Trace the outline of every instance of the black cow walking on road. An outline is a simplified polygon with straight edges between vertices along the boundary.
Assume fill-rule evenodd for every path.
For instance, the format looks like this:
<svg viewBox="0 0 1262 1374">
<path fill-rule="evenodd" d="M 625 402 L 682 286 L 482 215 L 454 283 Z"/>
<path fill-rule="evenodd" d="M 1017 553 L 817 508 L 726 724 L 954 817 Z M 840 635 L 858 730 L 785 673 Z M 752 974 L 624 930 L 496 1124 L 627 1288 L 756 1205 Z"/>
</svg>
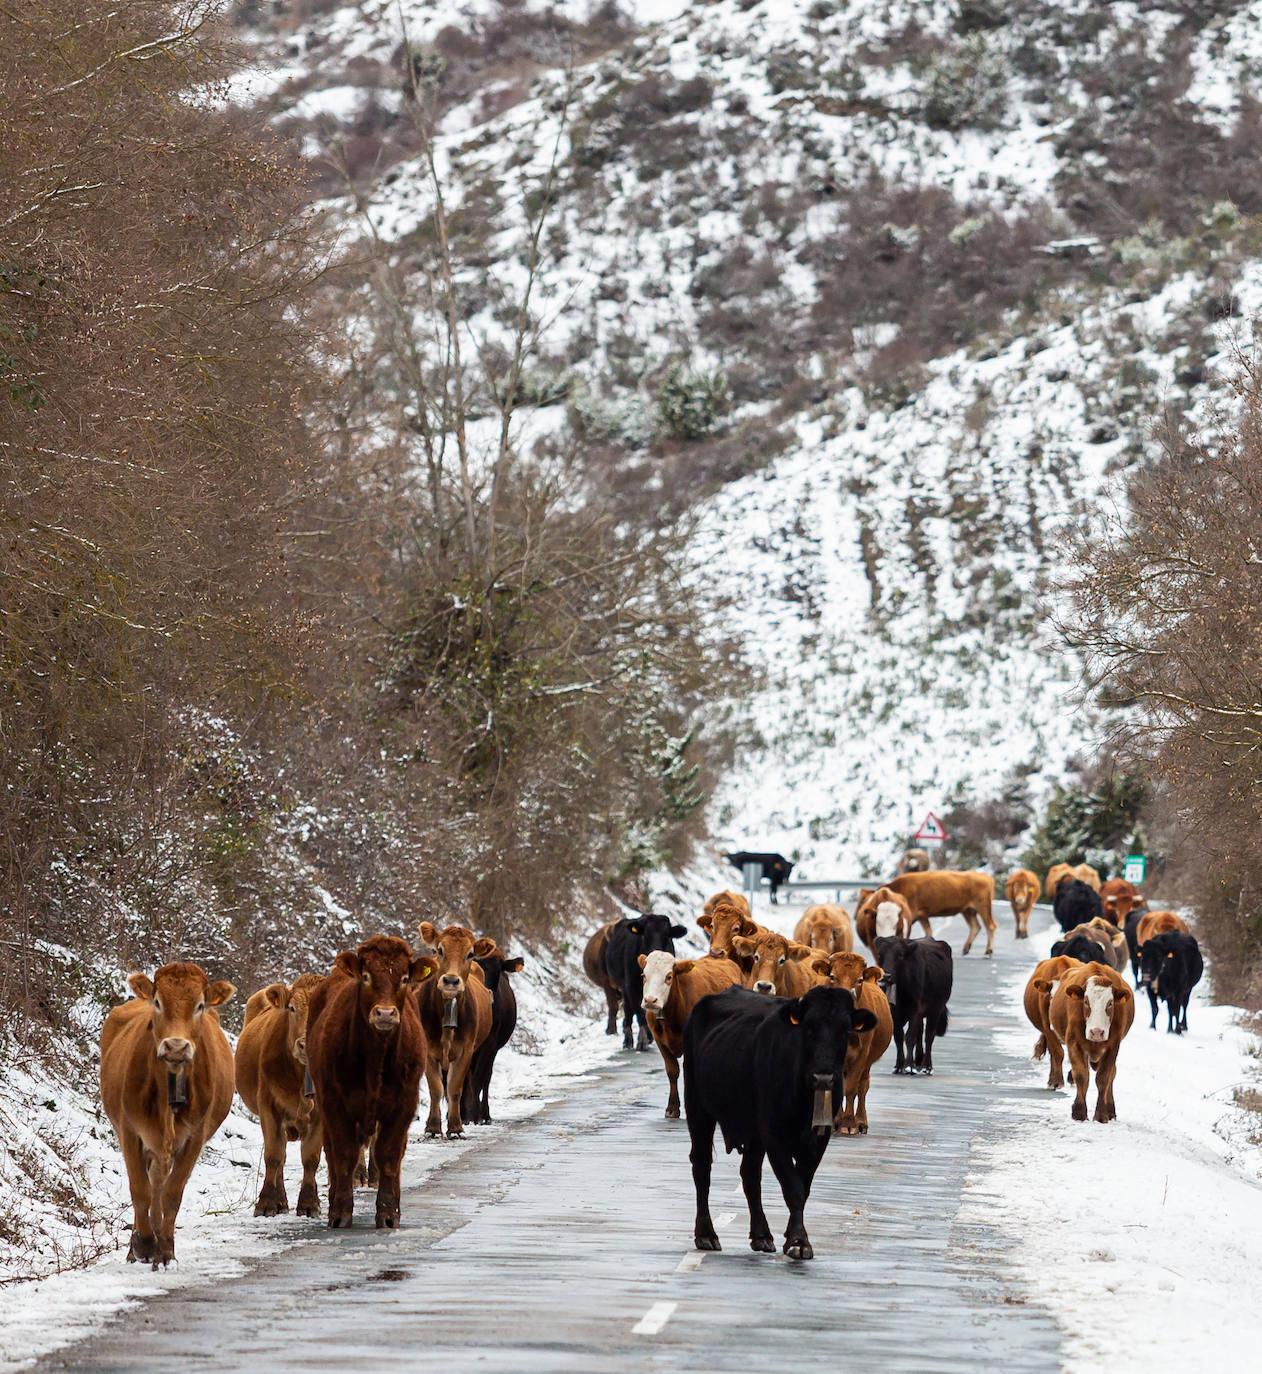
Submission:
<svg viewBox="0 0 1262 1374">
<path fill-rule="evenodd" d="M 1181 1034 L 1187 1030 L 1187 1006 L 1193 989 L 1203 975 L 1203 961 L 1197 940 L 1191 935 L 1173 930 L 1149 937 L 1140 950 L 1140 986 L 1147 989 L 1152 1013 L 1151 1028 L 1155 1030 L 1159 997 L 1166 1002 L 1168 1015 L 1167 1033 Z"/>
<path fill-rule="evenodd" d="M 872 1011 L 855 1007 L 851 992 L 820 986 L 795 999 L 782 999 L 737 987 L 700 999 L 684 1026 L 684 1094 L 697 1206 L 694 1241 L 698 1250 L 720 1250 L 708 1205 L 715 1129 L 720 1128 L 726 1150 L 742 1151 L 741 1177 L 750 1212 L 750 1247 L 773 1254 L 775 1246 L 760 1198 L 763 1157 L 769 1158 L 790 1213 L 782 1250 L 793 1259 L 813 1258 L 803 1215 L 811 1184 L 832 1134 L 832 1114 L 841 1099 L 845 1056 L 850 1035 L 872 1029 L 877 1023 Z"/>
<path fill-rule="evenodd" d="M 951 948 L 948 943 L 929 937 L 914 939 L 893 936 L 878 938 L 876 942 L 877 958 L 884 975 L 880 983 L 890 1003 L 897 1056 L 894 1074 L 933 1073 L 932 1048 L 935 1037 L 946 1033 L 948 1022 L 947 1005 L 953 985 L 953 964 Z"/>
<path fill-rule="evenodd" d="M 520 956 L 509 958 L 498 950 L 491 956 L 475 957 L 475 961 L 482 969 L 484 982 L 492 998 L 491 1032 L 474 1052 L 464 1086 L 461 1113 L 465 1123 L 490 1124 L 489 1089 L 497 1053 L 509 1042 L 517 1023 L 517 1001 L 508 975 L 521 971 L 525 960 Z"/>
<path fill-rule="evenodd" d="M 611 926 L 604 950 L 605 969 L 608 977 L 619 991 L 623 1006 L 623 1048 L 632 1049 L 631 1027 L 633 1019 L 638 1021 L 639 1030 L 635 1048 L 641 1052 L 648 1048 L 649 1038 L 643 1006 L 643 976 L 638 957 L 660 950 L 675 954 L 674 939 L 683 937 L 687 932 L 683 925 L 672 924 L 668 916 L 649 914 L 624 918 Z"/>
<path fill-rule="evenodd" d="M 778 853 L 771 853 L 739 851 L 730 853 L 724 852 L 723 857 L 736 868 L 742 871 L 747 864 L 757 864 L 761 869 L 762 877 L 770 881 L 770 901 L 776 905 L 779 886 L 788 881 L 795 864 Z"/>
</svg>

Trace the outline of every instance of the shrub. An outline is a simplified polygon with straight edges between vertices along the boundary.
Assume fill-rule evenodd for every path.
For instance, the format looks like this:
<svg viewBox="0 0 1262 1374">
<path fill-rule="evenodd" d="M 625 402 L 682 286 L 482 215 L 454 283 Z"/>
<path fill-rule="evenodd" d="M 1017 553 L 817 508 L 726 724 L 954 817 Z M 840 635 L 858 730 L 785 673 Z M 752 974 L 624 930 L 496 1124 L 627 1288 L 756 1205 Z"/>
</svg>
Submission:
<svg viewBox="0 0 1262 1374">
<path fill-rule="evenodd" d="M 1007 108 L 1009 72 L 1007 61 L 1002 53 L 988 44 L 981 33 L 973 33 L 957 47 L 934 58 L 924 76 L 922 114 L 930 128 L 953 131 L 968 127 L 987 129 L 1001 127 Z"/>
<path fill-rule="evenodd" d="M 657 401 L 658 416 L 662 426 L 672 437 L 688 440 L 701 439 L 715 432 L 721 419 L 731 411 L 731 396 L 725 372 L 719 368 L 709 371 L 689 369 L 677 361 L 669 369 L 658 392 Z"/>
</svg>

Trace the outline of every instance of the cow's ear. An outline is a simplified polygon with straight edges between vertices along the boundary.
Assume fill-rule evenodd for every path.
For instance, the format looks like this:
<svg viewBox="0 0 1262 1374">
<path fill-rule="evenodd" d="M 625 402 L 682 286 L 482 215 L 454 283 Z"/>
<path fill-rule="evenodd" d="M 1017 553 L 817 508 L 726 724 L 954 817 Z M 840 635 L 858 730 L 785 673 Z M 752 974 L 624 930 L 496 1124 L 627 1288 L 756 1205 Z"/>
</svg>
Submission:
<svg viewBox="0 0 1262 1374">
<path fill-rule="evenodd" d="M 675 974 L 684 974 L 690 972 L 696 965 L 696 960 L 690 959 L 677 960 L 673 970 Z"/>
<path fill-rule="evenodd" d="M 687 928 L 681 924 L 677 923 L 671 926 L 671 937 L 674 939 L 679 939 L 687 936 Z"/>
<path fill-rule="evenodd" d="M 134 972 L 127 977 L 128 986 L 136 997 L 148 1000 L 153 1000 L 156 990 L 153 982 L 147 975 L 141 972 Z"/>
<path fill-rule="evenodd" d="M 875 1014 L 867 1008 L 859 1007 L 852 1012 L 851 1019 L 852 1030 L 857 1033 L 863 1033 L 874 1029 L 877 1023 Z"/>
<path fill-rule="evenodd" d="M 810 965 L 810 971 L 821 976 L 831 976 L 832 970 L 831 962 L 827 957 L 820 956 L 813 959 Z"/>
<path fill-rule="evenodd" d="M 800 1024 L 803 1012 L 803 999 L 799 997 L 783 1003 L 779 1010 L 780 1017 L 793 1027 Z"/>
<path fill-rule="evenodd" d="M 794 962 L 800 962 L 815 954 L 814 948 L 806 945 L 794 943 L 790 943 L 786 951 L 788 958 Z"/>
<path fill-rule="evenodd" d="M 440 934 L 433 922 L 423 921 L 418 925 L 418 933 L 425 944 L 431 946 L 437 946 Z"/>
<path fill-rule="evenodd" d="M 704 914 L 696 920 L 699 928 L 708 933 L 712 932 L 713 926 L 713 916 L 709 914 Z"/>
<path fill-rule="evenodd" d="M 289 991 L 288 987 L 282 983 L 274 983 L 263 990 L 265 1001 L 269 1006 L 275 1009 L 281 1009 L 285 1004 Z"/>
<path fill-rule="evenodd" d="M 513 973 L 520 972 L 524 966 L 524 958 L 520 956 L 516 956 L 510 959 L 505 959 L 502 964 L 502 972 L 509 973 Z"/>
<path fill-rule="evenodd" d="M 862 981 L 867 982 L 879 982 L 884 976 L 884 970 L 876 966 L 868 966 L 864 971 Z"/>
<path fill-rule="evenodd" d="M 1081 984 L 1075 984 L 1064 989 L 1066 996 L 1070 998 L 1083 999 L 1085 995 L 1085 989 Z"/>
<path fill-rule="evenodd" d="M 418 983 L 422 982 L 435 974 L 438 967 L 436 960 L 426 954 L 414 958 L 409 967 L 409 974 L 412 981 Z"/>
<path fill-rule="evenodd" d="M 641 953 L 638 957 L 637 962 L 642 971 L 646 967 L 647 961 L 647 957 L 645 954 Z"/>
<path fill-rule="evenodd" d="M 336 956 L 331 972 L 336 973 L 340 972 L 352 978 L 358 979 L 360 970 L 358 954 L 351 951 L 343 951 Z"/>
<path fill-rule="evenodd" d="M 635 935 L 639 935 L 641 932 L 641 927 L 638 921 L 633 920 L 628 923 L 627 928 L 628 932 Z"/>
<path fill-rule="evenodd" d="M 1130 999 L 1132 994 L 1129 990 L 1124 988 L 1120 989 L 1115 987 L 1114 992 L 1114 1000 L 1123 1004 Z"/>
<path fill-rule="evenodd" d="M 496 941 L 489 937 L 481 937 L 474 942 L 473 955 L 479 958 L 493 956 L 497 951 Z"/>
<path fill-rule="evenodd" d="M 743 935 L 735 935 L 732 940 L 732 952 L 740 958 L 751 958 L 754 951 L 754 943 Z"/>
<path fill-rule="evenodd" d="M 756 935 L 758 930 L 757 924 L 747 917 L 742 916 L 738 930 L 741 935 L 752 937 Z"/>
<path fill-rule="evenodd" d="M 209 985 L 207 997 L 207 1004 L 211 1006 L 221 1006 L 230 1001 L 237 991 L 233 984 L 225 980 L 217 980 Z"/>
<path fill-rule="evenodd" d="M 1040 993 L 1050 992 L 1053 985 L 1049 980 L 1043 979 L 1034 979 L 1032 983 L 1033 989 Z"/>
</svg>

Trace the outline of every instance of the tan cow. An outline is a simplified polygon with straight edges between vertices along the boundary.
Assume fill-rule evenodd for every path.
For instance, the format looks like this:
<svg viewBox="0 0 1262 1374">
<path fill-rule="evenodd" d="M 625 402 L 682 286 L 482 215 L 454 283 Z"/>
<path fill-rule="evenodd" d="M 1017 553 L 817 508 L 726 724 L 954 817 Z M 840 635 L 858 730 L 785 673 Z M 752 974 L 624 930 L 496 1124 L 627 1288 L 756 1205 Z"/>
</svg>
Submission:
<svg viewBox="0 0 1262 1374">
<path fill-rule="evenodd" d="M 933 865 L 929 854 L 925 849 L 915 848 L 905 851 L 899 862 L 896 873 L 900 876 L 907 873 L 930 871 Z"/>
<path fill-rule="evenodd" d="M 1126 916 L 1139 899 L 1139 891 L 1134 885 L 1122 878 L 1112 878 L 1103 882 L 1099 890 L 1105 916 L 1119 926 L 1124 925 Z"/>
<path fill-rule="evenodd" d="M 710 938 L 709 955 L 720 957 L 733 957 L 733 941 L 736 937 L 755 938 L 765 930 L 752 920 L 748 903 L 742 896 L 728 892 L 717 894 L 707 901 L 697 924 Z"/>
<path fill-rule="evenodd" d="M 1094 1120 L 1105 1123 L 1117 1117 L 1113 1090 L 1118 1049 L 1134 1018 L 1134 999 L 1120 974 L 1103 963 L 1093 962 L 1065 973 L 1051 999 L 1049 1024 L 1067 1050 L 1076 1094 L 1071 1117 L 1078 1122 L 1087 1120 L 1086 1096 L 1091 1068 L 1095 1073 L 1097 1096 Z"/>
<path fill-rule="evenodd" d="M 1050 1055 L 1048 1088 L 1054 1090 L 1063 1086 L 1063 1044 L 1052 1029 L 1050 1022 L 1050 1002 L 1057 983 L 1069 970 L 1082 966 L 1079 960 L 1062 955 L 1040 961 L 1027 983 L 1024 995 L 1024 1006 L 1027 1017 L 1039 1032 L 1032 1056 L 1036 1061 L 1042 1059 L 1045 1053 Z"/>
<path fill-rule="evenodd" d="M 886 886 L 875 890 L 861 889 L 859 905 L 856 910 L 855 925 L 858 936 L 876 956 L 875 939 L 889 936 L 910 937 L 912 929 L 911 908 L 906 898 Z M 928 918 L 923 916 L 919 919 L 927 934 L 932 934 Z"/>
<path fill-rule="evenodd" d="M 284 1175 L 288 1140 L 300 1140 L 303 1177 L 296 1208 L 297 1216 L 315 1217 L 320 1215 L 316 1176 L 323 1140 L 320 1119 L 314 1107 L 314 1090 L 307 1068 L 306 1040 L 310 992 L 324 981 L 317 975 L 301 975 L 292 986 L 277 982 L 253 994 L 247 1002 L 244 1026 L 236 1048 L 235 1063 L 236 1088 L 245 1105 L 260 1121 L 264 1145 L 264 1180 L 253 1215 L 270 1216 L 289 1211 Z"/>
<path fill-rule="evenodd" d="M 211 983 L 199 965 L 181 962 L 160 966 L 151 978 L 135 972 L 127 980 L 137 999 L 113 1008 L 106 1018 L 101 1035 L 100 1090 L 103 1107 L 117 1134 L 127 1170 L 135 1221 L 126 1259 L 166 1266 L 175 1256 L 174 1227 L 185 1186 L 203 1147 L 227 1116 L 233 1097 L 233 1055 L 214 1008 L 229 1002 L 236 989 L 222 979 Z"/>
<path fill-rule="evenodd" d="M 1028 923 L 1030 914 L 1041 893 L 1041 885 L 1036 874 L 1024 867 L 1013 872 L 1005 882 L 1005 892 L 1014 916 L 1016 940 L 1028 938 Z"/>
<path fill-rule="evenodd" d="M 1052 866 L 1047 875 L 1045 893 L 1049 900 L 1053 900 L 1059 883 L 1066 877 L 1073 877 L 1081 880 L 1099 894 L 1101 885 L 1097 870 L 1086 864 L 1072 865 L 1062 862 Z"/>
<path fill-rule="evenodd" d="M 1136 955 L 1141 950 L 1144 943 L 1155 935 L 1170 931 L 1175 931 L 1187 934 L 1191 933 L 1186 922 L 1172 911 L 1166 910 L 1148 911 L 1140 920 L 1136 929 Z"/>
<path fill-rule="evenodd" d="M 608 1016 L 605 1034 L 610 1035 L 617 1034 L 617 1019 L 621 998 L 620 990 L 610 978 L 605 965 L 605 948 L 615 920 L 600 927 L 590 938 L 583 953 L 583 965 L 585 974 L 590 981 L 603 991 L 607 1002 Z"/>
<path fill-rule="evenodd" d="M 799 944 L 778 933 L 766 931 L 755 937 L 736 936 L 733 940 L 733 952 L 742 966 L 742 985 L 756 992 L 784 997 L 801 997 L 812 987 L 826 981 L 825 977 L 814 970 L 810 962 L 817 954 L 810 947 Z"/>
<path fill-rule="evenodd" d="M 834 1133 L 844 1135 L 866 1134 L 868 1130 L 866 1102 L 872 1068 L 888 1048 L 893 1036 L 892 1015 L 886 995 L 879 985 L 884 972 L 878 967 L 868 967 L 862 955 L 855 953 L 835 953 L 827 961 L 813 960 L 816 973 L 827 973 L 830 983 L 853 992 L 856 1007 L 869 1009 L 876 1018 L 876 1026 L 867 1032 L 852 1032 L 847 1049 L 843 1074 L 843 1102 L 834 1119 Z"/>
<path fill-rule="evenodd" d="M 447 1104 L 447 1137 L 459 1137 L 464 1135 L 461 1108 L 463 1088 L 474 1053 L 491 1032 L 492 999 L 475 956 L 489 956 L 497 949 L 492 938 L 476 939 L 472 931 L 462 926 L 449 926 L 441 931 L 427 920 L 419 925 L 420 939 L 435 951 L 436 976 L 422 980 L 417 990 L 417 1004 L 429 1051 L 425 1071 L 429 1100 L 429 1111 L 425 1128 L 426 1136 L 441 1134 L 441 1105 L 445 1096 Z"/>
<path fill-rule="evenodd" d="M 831 904 L 816 904 L 806 908 L 796 925 L 793 937 L 795 941 L 827 954 L 852 952 L 854 947 L 854 935 L 849 914 L 843 906 Z"/>
<path fill-rule="evenodd" d="M 650 1032 L 662 1056 L 668 1080 L 668 1101 L 664 1115 L 673 1120 L 681 1115 L 678 1089 L 679 1063 L 683 1053 L 683 1026 L 696 1003 L 704 996 L 721 991 L 740 982 L 741 970 L 735 961 L 727 958 L 677 959 L 668 951 L 655 951 L 638 957 L 644 980 L 643 1006 Z"/>
<path fill-rule="evenodd" d="M 928 917 L 962 914 L 969 930 L 961 953 L 968 954 L 982 925 L 986 927 L 988 937 L 985 955 L 992 958 L 996 925 L 992 912 L 994 892 L 994 878 L 979 871 L 936 870 L 924 873 L 910 873 L 896 878 L 887 885 L 907 899 L 913 921 L 920 921 L 928 927 Z"/>
</svg>

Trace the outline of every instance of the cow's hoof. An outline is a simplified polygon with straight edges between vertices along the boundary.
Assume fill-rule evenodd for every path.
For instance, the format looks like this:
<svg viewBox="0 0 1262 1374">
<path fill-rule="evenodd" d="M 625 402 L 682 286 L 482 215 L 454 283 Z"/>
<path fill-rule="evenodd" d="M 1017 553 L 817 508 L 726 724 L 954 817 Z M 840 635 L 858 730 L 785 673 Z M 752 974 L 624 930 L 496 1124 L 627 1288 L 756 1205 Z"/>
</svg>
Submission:
<svg viewBox="0 0 1262 1374">
<path fill-rule="evenodd" d="M 784 1241 L 783 1253 L 790 1258 L 800 1260 L 808 1260 L 813 1259 L 813 1249 L 806 1237 L 802 1237 Z"/>
<path fill-rule="evenodd" d="M 928 1076 L 932 1076 L 934 1071 L 932 1066 L 922 1066 L 918 1071 L 921 1075 Z"/>
<path fill-rule="evenodd" d="M 857 1128 L 857 1133 L 863 1135 L 868 1134 L 869 1128 L 867 1122 L 859 1122 Z"/>
<path fill-rule="evenodd" d="M 1087 1112 L 1085 1104 L 1074 1102 L 1071 1113 L 1072 1119 L 1076 1121 L 1087 1121 Z"/>
<path fill-rule="evenodd" d="M 156 1249 L 156 1238 L 152 1235 L 143 1235 L 136 1231 L 132 1231 L 127 1258 L 128 1263 L 153 1261 Z"/>
<path fill-rule="evenodd" d="M 695 1248 L 700 1251 L 720 1251 L 722 1247 L 716 1234 L 712 1232 L 706 1234 L 697 1233 L 694 1238 Z"/>
<path fill-rule="evenodd" d="M 668 1107 L 665 1111 L 665 1119 L 679 1119 L 681 1114 L 679 1108 L 675 1107 Z"/>
<path fill-rule="evenodd" d="M 295 1215 L 300 1218 L 318 1218 L 320 1213 L 318 1201 L 313 1203 L 301 1204 L 297 1207 Z"/>
<path fill-rule="evenodd" d="M 396 1229 L 399 1225 L 400 1218 L 398 1214 L 384 1213 L 378 1213 L 376 1217 L 376 1229 Z"/>
<path fill-rule="evenodd" d="M 441 1137 L 442 1133 L 441 1127 L 438 1125 L 431 1126 L 427 1124 L 424 1133 L 425 1137 L 430 1139 Z"/>
<path fill-rule="evenodd" d="M 750 1247 L 752 1251 L 763 1253 L 775 1253 L 776 1246 L 771 1234 L 760 1236 L 751 1236 L 750 1241 Z"/>
<path fill-rule="evenodd" d="M 279 1209 L 275 1201 L 271 1199 L 266 1200 L 260 1199 L 256 1204 L 254 1211 L 254 1217 L 271 1217 L 276 1215 Z"/>
<path fill-rule="evenodd" d="M 446 1133 L 448 1139 L 465 1139 L 465 1131 L 461 1128 L 453 1129 L 449 1128 Z"/>
<path fill-rule="evenodd" d="M 353 1214 L 349 1213 L 330 1213 L 327 1224 L 330 1229 L 341 1229 L 350 1228 L 353 1223 Z"/>
</svg>

